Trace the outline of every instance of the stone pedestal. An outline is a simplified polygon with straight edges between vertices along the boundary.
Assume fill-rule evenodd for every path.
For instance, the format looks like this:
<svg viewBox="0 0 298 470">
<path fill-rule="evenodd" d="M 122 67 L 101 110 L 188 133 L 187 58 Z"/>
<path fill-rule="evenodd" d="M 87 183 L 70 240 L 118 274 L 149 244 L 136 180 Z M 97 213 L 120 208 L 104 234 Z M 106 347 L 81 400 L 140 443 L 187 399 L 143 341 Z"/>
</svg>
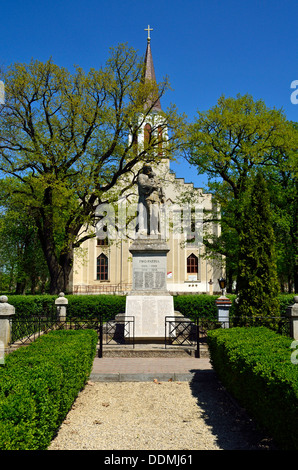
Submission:
<svg viewBox="0 0 298 470">
<path fill-rule="evenodd" d="M 7 296 L 1 296 L 0 299 L 0 364 L 4 364 L 4 354 L 9 345 L 11 338 L 11 324 L 12 318 L 15 313 L 15 307 L 9 304 Z"/>
<path fill-rule="evenodd" d="M 288 307 L 287 310 L 286 315 L 289 317 L 290 321 L 290 336 L 297 341 L 298 341 L 298 296 L 294 296 L 294 304 Z"/>
<path fill-rule="evenodd" d="M 57 309 L 57 320 L 62 322 L 66 321 L 66 318 L 68 301 L 65 297 L 65 295 L 62 291 L 59 295 L 59 297 L 55 300 L 55 304 Z"/>
<path fill-rule="evenodd" d="M 217 306 L 218 314 L 218 321 L 222 323 L 222 328 L 229 328 L 229 311 L 232 303 L 230 299 L 229 299 L 224 295 L 220 296 L 215 302 Z"/>
<path fill-rule="evenodd" d="M 173 298 L 167 290 L 166 282 L 167 266 L 166 258 L 169 248 L 165 241 L 161 239 L 148 237 L 137 239 L 130 248 L 133 258 L 133 283 L 132 290 L 126 299 L 126 308 L 125 315 L 134 317 L 135 327 L 134 332 L 135 342 L 164 342 L 165 336 L 165 316 L 174 316 L 174 305 Z"/>
</svg>

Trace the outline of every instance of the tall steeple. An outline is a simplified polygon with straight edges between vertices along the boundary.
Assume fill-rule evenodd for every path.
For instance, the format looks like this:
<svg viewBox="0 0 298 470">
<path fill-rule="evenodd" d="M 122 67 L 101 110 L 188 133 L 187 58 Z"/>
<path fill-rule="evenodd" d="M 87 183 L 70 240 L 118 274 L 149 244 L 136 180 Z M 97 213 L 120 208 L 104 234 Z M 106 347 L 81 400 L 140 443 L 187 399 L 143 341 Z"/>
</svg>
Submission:
<svg viewBox="0 0 298 470">
<path fill-rule="evenodd" d="M 151 40 L 150 35 L 150 31 L 154 30 L 148 25 L 148 28 L 145 29 L 145 31 L 148 31 L 147 44 L 147 46 L 145 58 L 145 81 L 148 80 L 152 81 L 152 82 L 156 83 L 156 79 L 153 61 L 150 42 Z M 161 106 L 159 98 L 158 98 L 156 102 L 155 102 L 152 110 L 159 111 L 161 111 Z M 152 105 L 152 101 L 148 101 L 146 105 L 151 106 Z"/>
</svg>

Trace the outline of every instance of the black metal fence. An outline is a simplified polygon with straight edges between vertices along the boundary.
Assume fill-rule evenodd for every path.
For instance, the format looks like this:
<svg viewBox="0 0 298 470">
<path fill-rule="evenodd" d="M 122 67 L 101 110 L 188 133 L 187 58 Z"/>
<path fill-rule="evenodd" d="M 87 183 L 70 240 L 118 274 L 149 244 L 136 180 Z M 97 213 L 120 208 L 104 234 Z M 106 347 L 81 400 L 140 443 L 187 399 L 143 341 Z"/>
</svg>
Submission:
<svg viewBox="0 0 298 470">
<path fill-rule="evenodd" d="M 108 319 L 101 316 L 97 319 L 68 318 L 62 321 L 57 316 L 57 308 L 43 316 L 21 317 L 17 315 L 13 316 L 11 326 L 11 339 L 10 344 L 15 346 L 28 344 L 49 331 L 60 329 L 92 329 L 96 331 L 98 335 L 98 357 L 103 357 L 103 348 L 110 346 L 127 345 L 133 348 L 135 347 L 135 338 L 134 317 L 129 317 L 122 315 Z M 167 316 L 165 319 L 165 340 L 164 344 L 165 348 L 170 347 L 186 347 L 192 349 L 197 357 L 201 357 L 201 346 L 207 343 L 207 334 L 209 330 L 220 328 L 230 328 L 240 326 L 244 327 L 263 326 L 272 329 L 282 335 L 290 336 L 290 319 L 286 317 L 233 317 L 224 322 L 205 318 L 198 318 L 194 320 L 187 319 L 182 316 Z"/>
<path fill-rule="evenodd" d="M 11 322 L 11 335 L 10 346 L 16 346 L 29 344 L 42 335 L 54 330 L 65 329 L 71 330 L 86 329 L 92 329 L 96 331 L 98 335 L 98 357 L 103 357 L 103 346 L 110 345 L 128 344 L 133 348 L 135 343 L 134 334 L 134 317 L 114 318 L 108 320 L 101 317 L 98 319 L 90 319 L 70 318 L 62 321 L 54 315 L 24 317 L 14 316 Z"/>
<path fill-rule="evenodd" d="M 191 348 L 194 352 L 196 358 L 201 356 L 201 346 L 207 343 L 207 335 L 209 330 L 221 328 L 246 327 L 256 327 L 263 326 L 271 329 L 282 335 L 290 336 L 290 319 L 287 317 L 233 317 L 226 321 L 221 321 L 204 318 L 196 318 L 195 320 L 185 319 L 184 317 L 174 316 L 167 316 L 165 319 L 165 348 L 170 347 L 177 347 L 181 346 Z"/>
</svg>

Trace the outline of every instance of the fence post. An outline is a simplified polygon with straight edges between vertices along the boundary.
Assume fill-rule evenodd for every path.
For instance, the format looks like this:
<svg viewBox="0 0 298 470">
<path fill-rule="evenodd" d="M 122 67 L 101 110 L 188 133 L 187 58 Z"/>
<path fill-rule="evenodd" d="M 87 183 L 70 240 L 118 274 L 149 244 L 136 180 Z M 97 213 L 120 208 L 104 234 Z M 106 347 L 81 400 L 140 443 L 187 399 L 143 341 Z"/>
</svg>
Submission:
<svg viewBox="0 0 298 470">
<path fill-rule="evenodd" d="M 298 296 L 294 296 L 294 304 L 288 307 L 286 311 L 286 315 L 289 317 L 290 321 L 290 335 L 293 339 L 298 340 Z"/>
<path fill-rule="evenodd" d="M 230 299 L 229 299 L 224 295 L 223 295 L 218 298 L 215 302 L 217 306 L 218 316 L 218 321 L 222 323 L 222 327 L 225 328 L 229 328 L 229 310 L 231 306 L 232 303 Z"/>
<path fill-rule="evenodd" d="M 15 307 L 9 304 L 7 296 L 2 295 L 4 296 L 0 296 L 0 363 L 4 364 L 4 352 L 8 347 L 11 340 L 11 325 L 12 317 L 15 313 Z"/>
<path fill-rule="evenodd" d="M 196 347 L 195 356 L 196 358 L 200 358 L 200 346 L 199 339 L 200 341 L 199 330 L 199 320 L 200 319 L 196 318 L 196 335 L 197 343 Z"/>
<path fill-rule="evenodd" d="M 103 320 L 101 315 L 100 317 L 99 334 L 100 335 L 99 340 L 99 344 L 98 357 L 101 358 L 103 357 Z"/>
<path fill-rule="evenodd" d="M 67 311 L 68 299 L 65 298 L 65 295 L 62 291 L 59 295 L 59 297 L 55 300 L 55 304 L 57 307 L 57 320 L 63 322 L 61 321 L 66 321 L 66 315 Z"/>
</svg>

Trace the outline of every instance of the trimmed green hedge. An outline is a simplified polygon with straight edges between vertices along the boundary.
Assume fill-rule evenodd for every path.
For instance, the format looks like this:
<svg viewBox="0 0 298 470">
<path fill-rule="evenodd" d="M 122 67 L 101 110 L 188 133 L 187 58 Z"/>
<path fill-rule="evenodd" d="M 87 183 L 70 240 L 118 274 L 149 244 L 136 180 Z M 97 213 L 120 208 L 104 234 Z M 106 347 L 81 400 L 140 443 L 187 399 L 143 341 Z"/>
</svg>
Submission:
<svg viewBox="0 0 298 470">
<path fill-rule="evenodd" d="M 102 295 L 67 295 L 66 298 L 68 299 L 67 314 L 68 317 L 75 317 L 83 319 L 99 318 L 101 314 L 104 319 L 108 319 L 119 313 L 125 313 L 126 296 Z M 44 295 L 38 295 L 18 296 L 8 296 L 8 302 L 15 307 L 16 314 L 21 317 L 40 316 L 53 313 L 52 314 L 56 315 L 55 299 L 56 300 L 58 296 Z"/>
<path fill-rule="evenodd" d="M 101 315 L 105 321 L 113 317 L 117 314 L 125 312 L 126 298 L 125 296 L 109 295 L 69 295 L 67 298 L 69 302 L 67 310 L 68 312 L 68 316 L 73 317 L 88 319 L 98 318 L 98 320 Z"/>
<path fill-rule="evenodd" d="M 14 306 L 17 315 L 22 317 L 39 316 L 43 315 L 50 314 L 54 311 L 54 303 L 57 296 L 47 295 L 8 295 L 8 303 Z"/>
<path fill-rule="evenodd" d="M 43 450 L 47 448 L 90 374 L 96 350 L 97 336 L 96 332 L 91 330 L 58 330 L 43 336 L 27 347 L 23 347 L 5 357 L 5 365 L 0 367 L 0 450 Z"/>
<path fill-rule="evenodd" d="M 75 317 L 85 319 L 90 319 L 98 317 L 102 315 L 104 319 L 108 319 L 119 313 L 125 313 L 126 296 L 108 295 L 67 295 L 68 303 L 68 317 Z M 185 316 L 193 320 L 198 317 L 213 320 L 217 319 L 217 310 L 215 301 L 219 296 L 213 295 L 191 295 L 174 295 L 174 308 Z M 45 295 L 31 295 L 21 296 L 13 295 L 8 297 L 8 302 L 15 306 L 17 315 L 26 316 L 44 315 L 51 312 L 56 314 L 55 303 L 57 296 Z M 279 301 L 281 308 L 281 315 L 285 314 L 286 308 L 294 302 L 294 295 L 279 295 Z M 234 313 L 234 301 L 237 295 L 227 295 L 233 301 L 230 311 L 232 317 Z"/>
<path fill-rule="evenodd" d="M 197 318 L 206 318 L 214 320 L 217 318 L 217 309 L 215 301 L 219 296 L 203 295 L 179 295 L 174 297 L 174 309 L 179 312 L 183 315 L 193 320 Z"/>
<path fill-rule="evenodd" d="M 276 441 L 284 450 L 298 450 L 298 435 L 297 431 L 298 415 L 298 365 L 291 362 L 291 347 L 292 339 L 280 335 L 264 327 L 256 328 L 237 328 L 213 330 L 208 332 L 208 340 L 211 362 L 219 378 L 227 389 L 239 402 Z"/>
</svg>

